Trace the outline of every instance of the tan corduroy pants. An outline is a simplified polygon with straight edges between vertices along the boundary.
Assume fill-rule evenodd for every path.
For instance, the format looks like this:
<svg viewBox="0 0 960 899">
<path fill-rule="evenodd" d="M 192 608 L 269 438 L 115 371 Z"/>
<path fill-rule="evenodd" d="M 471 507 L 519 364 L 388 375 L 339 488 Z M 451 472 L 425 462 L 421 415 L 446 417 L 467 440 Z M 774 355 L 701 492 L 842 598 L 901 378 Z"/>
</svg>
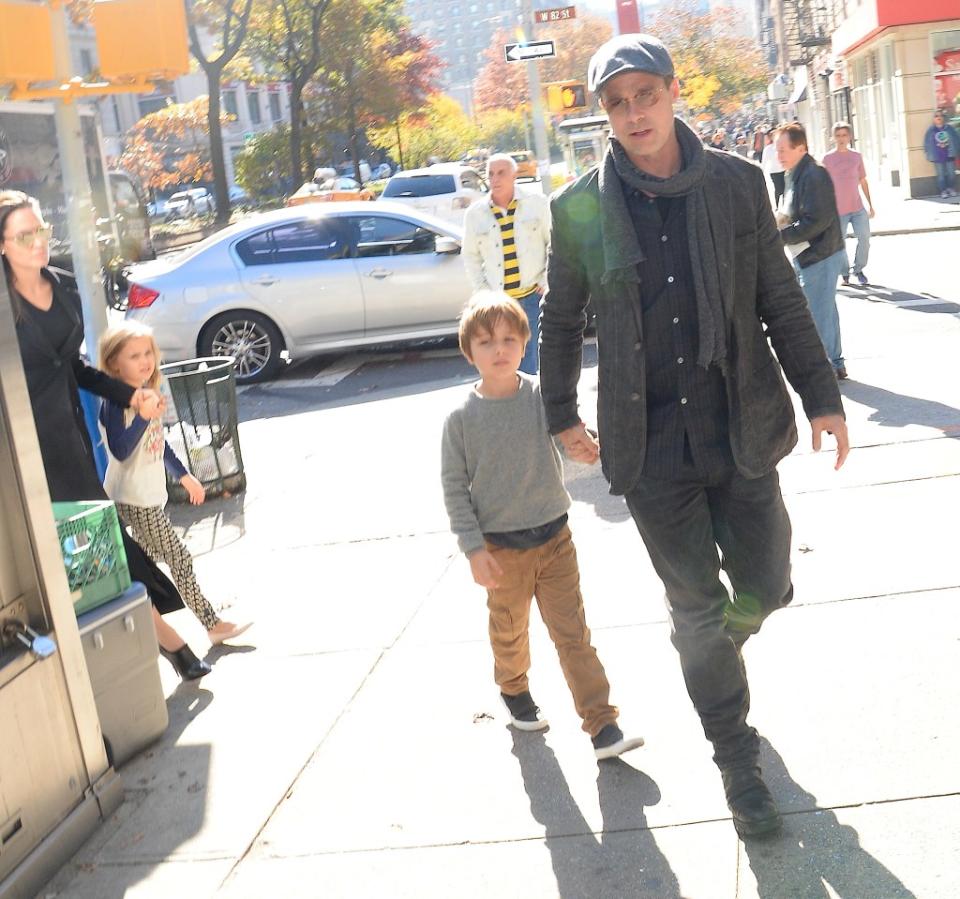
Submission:
<svg viewBox="0 0 960 899">
<path fill-rule="evenodd" d="M 515 696 L 527 690 L 530 659 L 528 624 L 532 599 L 536 598 L 543 621 L 557 650 L 562 671 L 573 697 L 576 710 L 583 721 L 583 730 L 594 737 L 605 725 L 617 721 L 618 710 L 609 704 L 609 686 L 604 669 L 591 642 L 591 635 L 586 623 L 575 549 L 569 528 L 565 526 L 557 535 L 543 545 L 527 550 L 508 549 L 488 543 L 487 547 L 503 570 L 500 587 L 488 591 L 489 631 L 494 658 L 494 677 L 502 693 Z"/>
</svg>

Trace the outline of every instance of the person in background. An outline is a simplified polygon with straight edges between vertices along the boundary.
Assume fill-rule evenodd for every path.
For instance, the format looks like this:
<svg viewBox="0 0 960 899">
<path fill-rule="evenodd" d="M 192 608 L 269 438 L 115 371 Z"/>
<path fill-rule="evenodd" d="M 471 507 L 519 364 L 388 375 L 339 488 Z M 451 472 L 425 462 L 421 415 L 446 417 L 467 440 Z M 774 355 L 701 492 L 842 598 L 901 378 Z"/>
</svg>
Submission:
<svg viewBox="0 0 960 899">
<path fill-rule="evenodd" d="M 722 128 L 718 128 L 713 134 L 708 145 L 713 149 L 720 150 L 725 150 L 727 141 L 726 133 Z"/>
<path fill-rule="evenodd" d="M 832 180 L 823 167 L 819 165 L 809 153 L 805 129 L 800 123 L 795 122 L 781 127 L 777 141 L 778 158 L 787 173 L 785 196 L 777 217 L 781 237 L 788 250 L 828 358 L 839 381 L 848 378 L 842 353 L 839 317 L 836 302 L 837 282 L 846 259 Z"/>
<path fill-rule="evenodd" d="M 960 133 L 951 125 L 947 123 L 943 112 L 938 110 L 934 115 L 933 122 L 926 132 L 924 140 L 924 148 L 926 157 L 935 167 L 938 188 L 941 198 L 956 197 L 958 192 L 954 189 L 956 164 L 960 154 Z"/>
<path fill-rule="evenodd" d="M 137 414 L 106 397 L 101 404 L 100 423 L 106 438 L 109 458 L 104 484 L 105 492 L 116 504 L 119 517 L 153 559 L 168 564 L 180 594 L 204 627 L 212 644 L 217 645 L 241 635 L 250 627 L 250 623 L 238 624 L 220 619 L 197 584 L 189 551 L 177 535 L 164 509 L 168 499 L 166 473 L 170 472 L 184 488 L 192 504 L 202 504 L 206 493 L 199 480 L 189 473 L 166 442 L 160 417 L 162 408 L 154 415 Z M 101 337 L 99 345 L 99 366 L 105 373 L 135 389 L 146 388 L 159 392 L 161 382 L 159 350 L 151 329 L 139 322 L 129 320 L 108 329 Z M 173 654 L 161 648 L 162 653 L 174 664 Z"/>
<path fill-rule="evenodd" d="M 870 219 L 875 216 L 862 155 L 851 149 L 852 131 L 850 124 L 841 121 L 836 123 L 833 130 L 835 149 L 824 155 L 822 163 L 833 181 L 844 249 L 842 276 L 844 284 L 849 284 L 851 270 L 845 244 L 848 228 L 852 225 L 857 242 L 852 273 L 861 286 L 869 283 L 864 269 L 868 261 L 870 240 Z M 867 203 L 868 208 L 864 208 L 861 192 Z"/>
<path fill-rule="evenodd" d="M 764 172 L 770 180 L 774 190 L 774 206 L 778 207 L 784 193 L 785 175 L 783 168 L 779 161 L 775 142 L 776 134 L 776 128 L 767 130 L 764 137 L 765 141 L 761 159 L 761 166 Z"/>
<path fill-rule="evenodd" d="M 487 161 L 487 174 L 491 194 L 474 202 L 465 214 L 462 250 L 463 261 L 473 290 L 502 290 L 519 302 L 527 315 L 532 333 L 519 369 L 528 374 L 536 374 L 538 369 L 539 306 L 545 282 L 546 253 L 549 236 L 549 207 L 547 197 L 540 193 L 521 193 L 516 188 L 517 164 L 510 154 L 492 154 Z"/>
<path fill-rule="evenodd" d="M 122 383 L 86 364 L 79 354 L 84 337 L 80 299 L 71 275 L 49 268 L 51 228 L 44 221 L 37 200 L 19 191 L 0 192 L 0 251 L 13 308 L 16 330 L 50 497 L 53 502 L 108 500 L 96 471 L 91 440 L 85 425 L 78 391 L 80 387 L 146 417 L 159 415 L 160 397 L 154 392 Z M 174 666 L 183 679 L 198 679 L 211 671 L 210 665 L 196 656 L 180 635 L 160 616 L 183 607 L 182 600 L 171 582 L 145 554 L 142 548 L 121 528 L 130 575 L 145 586 L 152 602 L 153 618 L 161 648 L 173 654 Z"/>
</svg>

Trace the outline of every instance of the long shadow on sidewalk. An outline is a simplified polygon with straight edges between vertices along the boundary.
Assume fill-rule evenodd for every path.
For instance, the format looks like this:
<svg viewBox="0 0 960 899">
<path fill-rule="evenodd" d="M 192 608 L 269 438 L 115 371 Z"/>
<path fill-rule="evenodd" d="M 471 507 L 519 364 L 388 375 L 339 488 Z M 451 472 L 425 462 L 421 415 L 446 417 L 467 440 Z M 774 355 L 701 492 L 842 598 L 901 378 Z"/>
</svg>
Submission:
<svg viewBox="0 0 960 899">
<path fill-rule="evenodd" d="M 865 299 L 871 302 L 895 306 L 908 311 L 927 313 L 955 313 L 960 311 L 960 301 L 945 298 L 926 293 L 919 293 L 872 282 L 862 287 L 853 284 L 839 286 L 840 295 L 854 298 Z"/>
<path fill-rule="evenodd" d="M 843 397 L 877 410 L 870 415 L 868 420 L 886 427 L 898 428 L 916 424 L 940 429 L 946 437 L 960 437 L 960 409 L 935 401 L 893 392 L 882 388 L 849 379 L 841 383 Z"/>
<path fill-rule="evenodd" d="M 784 816 L 784 832 L 774 839 L 745 841 L 744 847 L 757 883 L 759 899 L 866 899 L 872 897 L 887 899 L 918 899 L 888 868 L 861 847 L 859 833 L 853 827 L 840 823 L 832 810 L 818 808 L 815 796 L 806 791 L 791 778 L 782 758 L 766 739 L 761 739 L 761 762 L 765 777 L 775 795 L 790 795 L 792 803 L 810 810 Z"/>
<path fill-rule="evenodd" d="M 513 732 L 513 751 L 519 763 L 532 814 L 545 828 L 545 841 L 550 854 L 557 885 L 557 895 L 565 899 L 610 899 L 628 896 L 656 897 L 660 899 L 681 899 L 677 878 L 647 826 L 643 808 L 659 803 L 660 790 L 651 778 L 618 759 L 600 763 L 597 782 L 604 831 L 598 840 L 574 800 L 556 757 L 541 734 Z"/>
</svg>

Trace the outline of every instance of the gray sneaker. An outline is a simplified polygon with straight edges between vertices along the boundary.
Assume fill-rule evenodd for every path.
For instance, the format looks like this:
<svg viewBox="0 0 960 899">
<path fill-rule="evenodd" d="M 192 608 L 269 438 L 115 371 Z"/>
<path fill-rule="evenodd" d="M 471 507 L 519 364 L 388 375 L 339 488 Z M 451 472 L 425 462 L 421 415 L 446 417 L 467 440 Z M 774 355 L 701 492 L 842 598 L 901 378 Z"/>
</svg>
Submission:
<svg viewBox="0 0 960 899">
<path fill-rule="evenodd" d="M 516 728 L 523 731 L 540 731 L 550 726 L 547 720 L 540 717 L 539 710 L 528 690 L 514 696 L 501 693 L 501 699 L 509 714 L 511 723 Z"/>
<path fill-rule="evenodd" d="M 612 723 L 604 726 L 598 734 L 592 738 L 592 743 L 595 750 L 596 759 L 600 760 L 617 757 L 626 752 L 644 745 L 644 739 L 640 737 L 626 738 L 617 724 Z"/>
</svg>

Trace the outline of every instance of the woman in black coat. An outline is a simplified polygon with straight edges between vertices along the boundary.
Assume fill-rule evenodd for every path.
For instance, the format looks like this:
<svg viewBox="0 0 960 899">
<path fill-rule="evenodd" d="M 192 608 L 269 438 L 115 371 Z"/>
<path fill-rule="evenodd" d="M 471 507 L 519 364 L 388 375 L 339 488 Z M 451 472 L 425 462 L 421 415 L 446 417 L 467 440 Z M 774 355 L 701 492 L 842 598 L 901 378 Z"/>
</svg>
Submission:
<svg viewBox="0 0 960 899">
<path fill-rule="evenodd" d="M 17 335 L 51 501 L 107 500 L 96 470 L 92 447 L 79 398 L 79 387 L 125 407 L 155 411 L 159 398 L 151 391 L 137 390 L 84 363 L 79 351 L 84 338 L 80 299 L 71 276 L 48 268 L 51 229 L 45 224 L 36 201 L 21 192 L 0 192 L 0 253 L 13 309 Z M 145 584 L 153 604 L 153 614 L 161 649 L 184 679 L 197 679 L 211 670 L 208 664 L 198 659 L 175 630 L 159 616 L 184 606 L 176 588 L 123 529 L 125 552 L 132 578 Z"/>
</svg>

